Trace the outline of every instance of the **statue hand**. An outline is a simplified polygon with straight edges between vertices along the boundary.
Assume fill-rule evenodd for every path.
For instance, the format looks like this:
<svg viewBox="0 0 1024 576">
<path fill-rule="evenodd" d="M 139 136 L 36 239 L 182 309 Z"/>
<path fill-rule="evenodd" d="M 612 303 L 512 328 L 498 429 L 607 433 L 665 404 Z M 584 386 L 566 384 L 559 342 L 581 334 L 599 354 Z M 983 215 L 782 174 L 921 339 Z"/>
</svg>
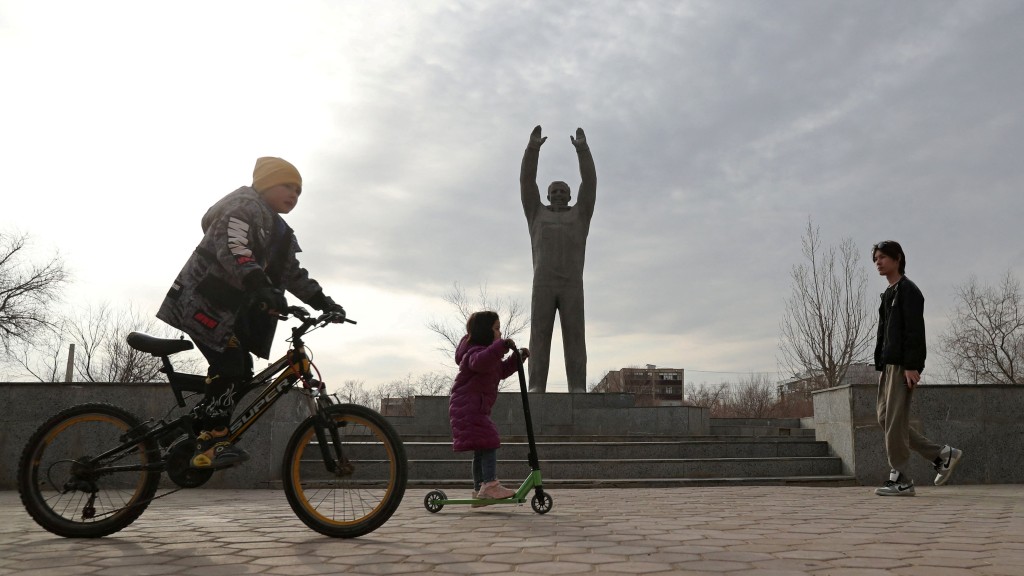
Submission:
<svg viewBox="0 0 1024 576">
<path fill-rule="evenodd" d="M 589 148 L 586 141 L 586 137 L 582 128 L 577 128 L 575 137 L 571 136 L 570 137 L 572 143 L 577 150 L 585 150 Z"/>
<path fill-rule="evenodd" d="M 541 137 L 541 126 L 537 125 L 533 130 L 530 137 L 529 146 L 539 149 L 542 144 L 546 141 L 547 137 Z"/>
</svg>

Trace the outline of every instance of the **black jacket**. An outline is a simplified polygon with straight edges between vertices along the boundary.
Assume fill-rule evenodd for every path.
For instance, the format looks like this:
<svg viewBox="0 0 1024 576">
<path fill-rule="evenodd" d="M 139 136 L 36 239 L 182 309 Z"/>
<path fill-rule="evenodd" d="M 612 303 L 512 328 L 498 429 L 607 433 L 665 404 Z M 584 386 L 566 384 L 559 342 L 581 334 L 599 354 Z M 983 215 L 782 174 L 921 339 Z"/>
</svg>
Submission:
<svg viewBox="0 0 1024 576">
<path fill-rule="evenodd" d="M 925 326 L 923 317 L 924 297 L 918 287 L 904 275 L 895 285 L 883 293 L 879 311 L 879 321 L 874 358 L 876 369 L 882 371 L 885 364 L 900 365 L 906 370 L 923 371 L 926 356 Z"/>
<path fill-rule="evenodd" d="M 249 308 L 253 294 L 252 284 L 267 284 L 288 291 L 315 308 L 322 309 L 333 303 L 299 263 L 296 255 L 301 251 L 292 231 L 278 214 L 274 213 L 258 193 L 250 187 L 242 187 L 223 198 L 208 210 L 201 222 L 204 236 L 176 279 L 158 311 L 157 317 L 188 334 L 195 342 L 221 352 L 232 336 L 238 336 L 247 350 L 262 358 L 269 357 L 277 320 L 261 312 L 255 315 Z"/>
</svg>

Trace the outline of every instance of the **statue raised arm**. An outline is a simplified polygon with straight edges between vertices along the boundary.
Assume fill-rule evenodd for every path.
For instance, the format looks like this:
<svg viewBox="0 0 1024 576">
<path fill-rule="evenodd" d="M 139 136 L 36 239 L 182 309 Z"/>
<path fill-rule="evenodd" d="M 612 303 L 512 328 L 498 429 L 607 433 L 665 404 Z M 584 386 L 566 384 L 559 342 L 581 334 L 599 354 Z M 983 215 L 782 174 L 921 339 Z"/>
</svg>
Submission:
<svg viewBox="0 0 1024 576">
<path fill-rule="evenodd" d="M 581 182 L 576 207 L 581 210 L 588 219 L 592 217 L 596 201 L 596 168 L 582 127 L 577 129 L 575 138 L 570 136 L 571 141 L 577 152 L 581 177 Z"/>
<path fill-rule="evenodd" d="M 533 130 L 522 161 L 520 183 L 522 202 L 526 217 L 530 219 L 535 212 L 542 207 L 539 188 L 536 181 L 540 147 L 548 137 L 541 137 L 541 126 L 537 125 Z"/>
<path fill-rule="evenodd" d="M 520 183 L 522 202 L 530 233 L 534 273 L 531 306 L 531 339 L 530 390 L 544 392 L 546 388 L 552 334 L 556 312 L 561 323 L 569 392 L 586 392 L 586 356 L 583 283 L 582 279 L 587 238 L 596 200 L 596 168 L 582 127 L 570 139 L 577 152 L 581 177 L 577 205 L 570 206 L 571 195 L 569 185 L 562 181 L 553 181 L 547 188 L 548 206 L 542 204 L 536 179 L 540 148 L 547 139 L 541 135 L 541 126 L 536 126 L 532 132 L 522 160 Z"/>
</svg>

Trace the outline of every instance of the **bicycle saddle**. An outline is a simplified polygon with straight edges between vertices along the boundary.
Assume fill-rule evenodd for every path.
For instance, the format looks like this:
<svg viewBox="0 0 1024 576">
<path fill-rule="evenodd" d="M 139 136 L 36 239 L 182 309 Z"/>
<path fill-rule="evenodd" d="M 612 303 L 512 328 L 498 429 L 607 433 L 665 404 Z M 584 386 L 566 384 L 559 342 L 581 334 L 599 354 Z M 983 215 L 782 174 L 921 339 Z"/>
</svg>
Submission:
<svg viewBox="0 0 1024 576">
<path fill-rule="evenodd" d="M 159 357 L 168 356 L 175 353 L 193 349 L 194 345 L 191 341 L 183 339 L 168 339 L 155 337 L 141 332 L 131 332 L 126 339 L 129 346 L 137 350 Z"/>
</svg>

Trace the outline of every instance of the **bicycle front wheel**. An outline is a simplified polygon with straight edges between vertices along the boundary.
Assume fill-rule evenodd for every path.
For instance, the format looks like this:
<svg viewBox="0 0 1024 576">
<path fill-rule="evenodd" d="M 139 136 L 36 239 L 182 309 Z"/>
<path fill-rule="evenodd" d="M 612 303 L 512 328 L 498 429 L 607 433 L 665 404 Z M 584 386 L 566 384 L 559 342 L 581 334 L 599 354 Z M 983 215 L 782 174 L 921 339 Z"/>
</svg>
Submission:
<svg viewBox="0 0 1024 576">
<path fill-rule="evenodd" d="M 408 473 L 408 467 L 404 447 L 397 433 L 382 415 L 366 407 L 350 404 L 326 406 L 321 411 L 323 419 L 313 416 L 301 423 L 292 436 L 286 448 L 282 473 L 284 488 L 289 504 L 298 517 L 313 530 L 332 537 L 350 538 L 362 536 L 382 526 L 397 509 L 404 495 Z"/>
<path fill-rule="evenodd" d="M 157 490 L 160 473 L 153 466 L 160 458 L 159 448 L 153 439 L 133 443 L 124 439 L 125 433 L 140 426 L 137 418 L 123 409 L 108 404 L 85 404 L 62 411 L 43 424 L 31 437 L 20 457 L 17 479 L 21 499 L 28 512 L 39 525 L 57 535 L 68 537 L 101 537 L 117 532 L 130 524 L 142 514 Z"/>
</svg>

